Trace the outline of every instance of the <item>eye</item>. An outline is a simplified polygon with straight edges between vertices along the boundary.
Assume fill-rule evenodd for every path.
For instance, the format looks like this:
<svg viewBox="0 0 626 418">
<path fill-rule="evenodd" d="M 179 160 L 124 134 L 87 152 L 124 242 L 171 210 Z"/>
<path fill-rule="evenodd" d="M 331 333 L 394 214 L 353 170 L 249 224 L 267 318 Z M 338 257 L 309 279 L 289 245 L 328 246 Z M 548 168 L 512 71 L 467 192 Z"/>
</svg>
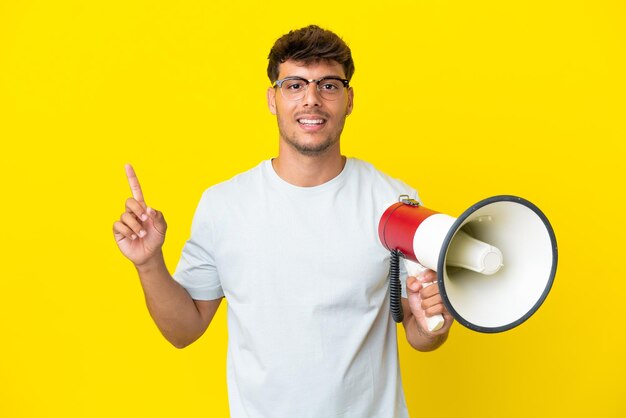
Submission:
<svg viewBox="0 0 626 418">
<path fill-rule="evenodd" d="M 285 82 L 286 83 L 282 86 L 285 88 L 289 91 L 298 91 L 304 88 L 304 84 L 302 81 L 298 80 L 292 80 Z"/>
<path fill-rule="evenodd" d="M 331 93 L 339 91 L 343 86 L 343 85 L 340 81 L 336 80 L 325 80 L 321 82 L 320 82 L 319 86 L 320 90 Z"/>
</svg>

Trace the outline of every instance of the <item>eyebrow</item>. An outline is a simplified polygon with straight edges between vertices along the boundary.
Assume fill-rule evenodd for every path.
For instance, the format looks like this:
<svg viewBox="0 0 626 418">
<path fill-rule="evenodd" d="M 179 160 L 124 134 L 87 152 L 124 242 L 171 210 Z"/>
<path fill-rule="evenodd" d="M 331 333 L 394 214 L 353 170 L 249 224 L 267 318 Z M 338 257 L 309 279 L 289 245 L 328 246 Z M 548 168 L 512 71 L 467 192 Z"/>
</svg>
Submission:
<svg viewBox="0 0 626 418">
<path fill-rule="evenodd" d="M 277 78 L 280 80 L 281 79 L 292 78 L 290 77 L 300 78 L 307 81 L 311 79 L 309 79 L 303 76 L 293 75 L 288 75 L 286 76 Z M 345 79 L 345 78 L 339 75 L 333 74 L 327 74 L 329 75 L 324 75 L 318 78 L 313 78 L 316 79 L 321 79 L 325 78 L 334 77 L 341 79 Z"/>
</svg>

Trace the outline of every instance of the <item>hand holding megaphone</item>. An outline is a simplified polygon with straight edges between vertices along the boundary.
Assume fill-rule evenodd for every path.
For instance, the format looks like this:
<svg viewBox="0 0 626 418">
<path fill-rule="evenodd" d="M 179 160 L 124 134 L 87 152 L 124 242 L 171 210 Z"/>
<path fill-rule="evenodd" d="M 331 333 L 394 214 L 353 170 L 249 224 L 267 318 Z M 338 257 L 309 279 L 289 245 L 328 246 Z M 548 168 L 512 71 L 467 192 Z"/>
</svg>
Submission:
<svg viewBox="0 0 626 418">
<path fill-rule="evenodd" d="M 423 287 L 427 287 L 437 282 L 435 277 L 435 281 L 425 282 L 420 280 L 424 277 L 424 273 L 430 269 L 425 267 L 420 264 L 407 259 L 404 259 L 405 266 L 408 274 L 408 276 L 416 277 L 421 282 Z M 432 316 L 427 316 L 424 312 L 424 318 L 429 332 L 433 332 L 437 331 L 442 328 L 445 322 L 444 318 L 441 314 L 437 314 Z M 407 293 L 410 298 L 410 290 L 407 284 Z"/>
</svg>

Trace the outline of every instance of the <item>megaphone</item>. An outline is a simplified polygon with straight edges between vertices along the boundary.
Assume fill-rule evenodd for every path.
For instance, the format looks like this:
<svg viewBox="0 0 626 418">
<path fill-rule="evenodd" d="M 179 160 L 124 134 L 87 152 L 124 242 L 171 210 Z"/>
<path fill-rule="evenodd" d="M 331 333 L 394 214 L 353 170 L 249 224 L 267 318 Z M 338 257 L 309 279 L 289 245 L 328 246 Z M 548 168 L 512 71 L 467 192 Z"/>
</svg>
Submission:
<svg viewBox="0 0 626 418">
<path fill-rule="evenodd" d="M 557 263 L 557 246 L 554 231 L 546 217 L 537 206 L 522 198 L 508 195 L 494 196 L 472 205 L 457 218 L 428 209 L 403 194 L 399 200 L 385 211 L 379 221 L 379 238 L 384 247 L 392 252 L 390 275 L 392 314 L 397 323 L 403 319 L 400 301 L 399 257 L 404 257 L 410 275 L 422 266 L 436 271 L 439 290 L 446 308 L 459 323 L 472 330 L 487 333 L 502 332 L 518 326 L 535 313 L 545 300 L 553 284 Z M 431 331 L 443 326 L 443 318 L 438 315 L 427 319 Z"/>
</svg>

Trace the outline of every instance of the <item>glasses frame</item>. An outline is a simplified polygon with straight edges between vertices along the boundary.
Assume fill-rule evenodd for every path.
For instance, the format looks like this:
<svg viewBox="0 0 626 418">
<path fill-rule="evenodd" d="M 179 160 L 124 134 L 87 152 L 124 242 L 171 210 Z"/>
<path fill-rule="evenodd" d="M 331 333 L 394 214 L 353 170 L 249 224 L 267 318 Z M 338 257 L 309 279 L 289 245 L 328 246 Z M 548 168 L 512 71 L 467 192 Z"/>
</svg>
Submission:
<svg viewBox="0 0 626 418">
<path fill-rule="evenodd" d="M 278 87 L 280 90 L 282 95 L 285 99 L 293 101 L 300 100 L 305 97 L 308 87 L 310 83 L 315 83 L 317 91 L 323 99 L 328 100 L 336 100 L 334 99 L 329 99 L 325 97 L 320 89 L 320 82 L 324 80 L 336 80 L 342 82 L 344 88 L 349 88 L 349 80 L 336 76 L 325 76 L 318 79 L 311 79 L 309 80 L 302 77 L 296 76 L 289 76 L 282 79 L 276 81 L 272 87 L 274 88 Z M 298 80 L 304 82 L 306 86 L 304 90 L 302 97 L 294 98 L 289 97 L 284 94 L 282 88 L 283 83 L 292 80 Z"/>
</svg>

